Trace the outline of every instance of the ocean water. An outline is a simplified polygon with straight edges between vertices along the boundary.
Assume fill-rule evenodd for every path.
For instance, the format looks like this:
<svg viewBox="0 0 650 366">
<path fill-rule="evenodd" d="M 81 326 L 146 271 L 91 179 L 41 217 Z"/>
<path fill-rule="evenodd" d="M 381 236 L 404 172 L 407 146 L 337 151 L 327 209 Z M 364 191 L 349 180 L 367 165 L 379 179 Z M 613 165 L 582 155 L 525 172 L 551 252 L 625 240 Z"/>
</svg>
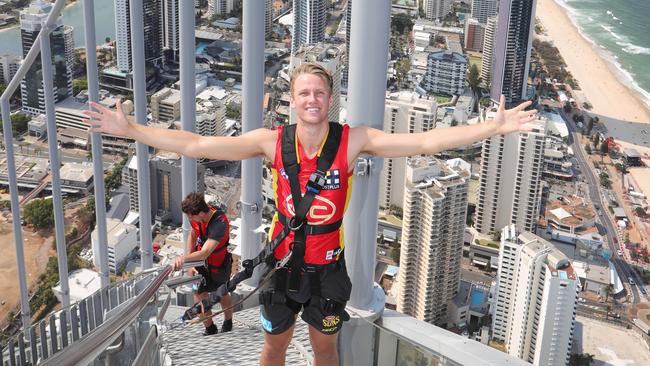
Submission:
<svg viewBox="0 0 650 366">
<path fill-rule="evenodd" d="M 610 62 L 622 82 L 632 88 L 642 96 L 646 104 L 650 107 L 650 0 L 554 0 L 567 9 L 570 17 L 583 36 L 593 43 L 603 57 Z"/>
</svg>

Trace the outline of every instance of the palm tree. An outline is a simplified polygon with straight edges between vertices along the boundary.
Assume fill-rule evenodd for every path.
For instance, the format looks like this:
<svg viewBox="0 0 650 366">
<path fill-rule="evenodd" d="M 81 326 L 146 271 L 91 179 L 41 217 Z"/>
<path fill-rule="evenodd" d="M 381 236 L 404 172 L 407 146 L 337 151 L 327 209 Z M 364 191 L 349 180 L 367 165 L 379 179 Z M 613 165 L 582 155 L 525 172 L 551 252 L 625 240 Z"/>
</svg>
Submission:
<svg viewBox="0 0 650 366">
<path fill-rule="evenodd" d="M 473 109 L 474 113 L 478 107 L 478 97 L 480 90 L 480 85 L 482 82 L 478 68 L 476 64 L 472 64 L 470 68 L 467 79 L 469 87 L 472 90 L 475 101 L 474 104 Z"/>
<path fill-rule="evenodd" d="M 606 298 L 605 302 L 607 302 L 610 296 L 613 294 L 614 290 L 612 285 L 610 284 L 603 288 L 603 293 L 605 294 Z"/>
</svg>

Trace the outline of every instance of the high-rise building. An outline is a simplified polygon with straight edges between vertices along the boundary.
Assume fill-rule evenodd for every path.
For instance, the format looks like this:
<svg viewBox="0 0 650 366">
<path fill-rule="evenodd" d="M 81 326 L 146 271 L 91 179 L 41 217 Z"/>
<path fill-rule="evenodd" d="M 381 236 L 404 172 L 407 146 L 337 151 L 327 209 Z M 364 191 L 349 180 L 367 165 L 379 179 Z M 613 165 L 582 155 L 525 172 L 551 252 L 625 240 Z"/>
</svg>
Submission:
<svg viewBox="0 0 650 366">
<path fill-rule="evenodd" d="M 470 174 L 470 165 L 459 158 L 444 162 L 431 157 L 415 157 L 408 160 L 406 176 L 400 258 L 400 267 L 397 280 L 398 292 L 397 310 L 421 320 L 438 325 L 445 325 L 447 321 L 447 306 L 457 293 L 460 279 L 460 263 L 462 252 Z"/>
<path fill-rule="evenodd" d="M 343 85 L 347 86 L 348 82 L 349 63 L 350 51 L 350 44 L 351 26 L 352 4 L 353 0 L 348 0 L 347 7 L 345 15 L 346 19 L 346 50 L 345 57 L 346 63 L 343 71 L 342 82 Z"/>
<path fill-rule="evenodd" d="M 452 10 L 452 0 L 424 0 L 424 6 L 425 18 L 430 20 L 434 20 L 438 19 L 443 18 Z"/>
<path fill-rule="evenodd" d="M 241 0 L 208 0 L 208 15 L 210 16 L 217 15 L 224 16 L 232 12 L 238 6 L 240 6 Z"/>
<path fill-rule="evenodd" d="M 475 226 L 480 233 L 487 234 L 496 231 L 512 223 L 520 230 L 534 232 L 537 223 L 541 197 L 541 178 L 543 173 L 546 120 L 535 120 L 529 124 L 533 131 L 494 136 L 484 141 L 481 157 L 479 196 L 476 209 Z M 495 112 L 490 110 L 487 118 L 491 118 Z"/>
<path fill-rule="evenodd" d="M 179 0 L 163 0 L 163 30 L 164 48 L 169 54 L 169 58 L 175 62 L 179 61 L 180 44 L 179 41 L 180 34 L 179 13 Z"/>
<path fill-rule="evenodd" d="M 301 45 L 321 42 L 324 40 L 327 14 L 326 9 L 326 4 L 325 0 L 295 0 L 293 3 L 293 15 L 292 56 L 298 51 Z"/>
<path fill-rule="evenodd" d="M 181 210 L 182 193 L 181 174 L 181 159 L 179 155 L 174 153 L 159 153 L 149 161 L 150 168 L 151 196 L 151 204 L 152 216 L 157 221 L 163 223 L 170 223 L 174 225 L 181 225 L 183 214 Z M 138 191 L 138 178 L 137 173 L 138 167 L 137 156 L 133 155 L 124 167 L 122 173 L 122 178 L 123 184 L 127 185 L 129 189 L 129 210 L 133 212 L 139 212 Z M 198 191 L 202 192 L 206 190 L 204 181 L 205 169 L 202 165 L 197 165 L 197 177 Z"/>
<path fill-rule="evenodd" d="M 265 0 L 265 34 L 266 38 L 270 37 L 272 31 L 273 23 L 273 0 Z"/>
<path fill-rule="evenodd" d="M 61 25 L 60 20 L 50 34 L 50 41 L 52 60 L 52 72 L 55 103 L 61 101 L 72 94 L 72 72 L 70 58 L 74 59 L 73 52 L 72 31 L 72 27 Z M 21 82 L 22 111 L 32 114 L 45 113 L 45 99 L 42 83 L 42 63 L 39 55 Z M 41 30 L 43 24 L 52 8 L 52 4 L 40 0 L 36 0 L 27 8 L 20 12 L 21 35 L 23 58 L 25 58 Z"/>
<path fill-rule="evenodd" d="M 483 44 L 483 51 L 480 75 L 485 85 L 489 87 L 491 83 L 492 73 L 492 67 L 494 60 L 494 49 L 497 26 L 497 17 L 493 16 L 488 18 L 485 30 Z"/>
<path fill-rule="evenodd" d="M 466 79 L 468 61 L 463 54 L 446 50 L 442 50 L 429 53 L 427 60 L 427 70 L 420 84 L 422 88 L 431 93 L 439 93 L 451 95 L 459 95 L 463 93 Z"/>
<path fill-rule="evenodd" d="M 437 103 L 434 98 L 420 97 L 417 93 L 406 91 L 393 93 L 386 96 L 383 130 L 389 133 L 414 133 L 425 132 L 435 128 Z M 405 173 L 407 158 L 385 158 L 380 180 L 379 197 L 379 206 L 386 209 L 392 206 L 403 208 Z"/>
<path fill-rule="evenodd" d="M 497 293 L 493 316 L 493 337 L 505 343 L 508 353 L 536 365 L 557 366 L 568 364 L 571 348 L 574 327 L 577 296 L 579 281 L 567 257 L 547 241 L 529 232 L 518 232 L 513 224 L 503 229 L 499 256 Z"/>
<path fill-rule="evenodd" d="M 291 62 L 292 67 L 295 68 L 304 63 L 315 63 L 325 68 L 331 75 L 333 79 L 332 98 L 328 115 L 328 119 L 333 122 L 339 122 L 341 86 L 342 68 L 343 66 L 341 60 L 344 52 L 343 45 L 335 45 L 323 43 L 317 43 L 313 44 L 302 44 L 293 54 Z M 291 109 L 291 123 L 295 123 L 295 110 Z"/>
<path fill-rule="evenodd" d="M 500 95 L 504 95 L 508 106 L 516 104 L 525 99 L 526 96 L 531 49 L 534 26 L 536 0 L 500 0 L 497 31 L 495 40 L 492 78 L 491 87 L 491 99 L 499 101 Z"/>
<path fill-rule="evenodd" d="M 497 15 L 498 11 L 498 0 L 472 0 L 471 5 L 471 18 L 478 19 L 479 23 L 486 24 L 489 17 Z"/>
<path fill-rule="evenodd" d="M 145 57 L 145 62 L 149 65 L 157 65 L 162 60 L 164 43 L 163 32 L 162 2 L 158 1 L 143 1 L 143 17 Z M 132 71 L 132 61 L 130 19 L 130 0 L 115 0 L 114 4 L 115 10 L 115 22 L 117 50 L 117 68 L 122 72 L 128 73 Z"/>
<path fill-rule="evenodd" d="M 471 18 L 465 24 L 464 44 L 466 50 L 478 52 L 482 51 L 483 47 L 485 31 L 486 25 L 482 24 L 475 19 Z"/>
<path fill-rule="evenodd" d="M 7 85 L 14 76 L 18 70 L 22 61 L 21 57 L 14 55 L 2 55 L 0 58 L 0 83 Z"/>
</svg>

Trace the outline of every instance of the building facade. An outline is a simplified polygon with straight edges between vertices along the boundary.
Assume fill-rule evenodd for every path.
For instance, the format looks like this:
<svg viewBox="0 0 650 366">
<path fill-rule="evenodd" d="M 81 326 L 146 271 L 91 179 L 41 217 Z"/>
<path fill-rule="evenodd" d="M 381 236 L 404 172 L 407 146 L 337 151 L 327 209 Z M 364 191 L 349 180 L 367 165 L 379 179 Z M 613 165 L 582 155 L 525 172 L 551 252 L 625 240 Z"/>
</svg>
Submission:
<svg viewBox="0 0 650 366">
<path fill-rule="evenodd" d="M 525 99 L 527 89 L 532 39 L 534 32 L 534 24 L 536 0 L 500 0 L 497 31 L 495 40 L 492 70 L 491 99 L 499 101 L 500 95 L 504 95 L 508 105 L 514 105 Z"/>
<path fill-rule="evenodd" d="M 451 11 L 453 0 L 424 0 L 423 6 L 425 14 L 425 18 L 431 20 L 435 20 L 443 18 Z"/>
<path fill-rule="evenodd" d="M 464 41 L 465 49 L 471 51 L 479 52 L 483 50 L 483 46 L 486 26 L 475 19 L 471 18 L 466 23 L 465 28 Z"/>
<path fill-rule="evenodd" d="M 472 0 L 471 5 L 471 18 L 477 19 L 479 23 L 486 24 L 488 19 L 493 16 L 497 15 L 498 11 L 498 0 Z"/>
<path fill-rule="evenodd" d="M 16 73 L 21 64 L 22 60 L 19 56 L 11 55 L 4 55 L 0 57 L 0 83 L 7 85 Z"/>
<path fill-rule="evenodd" d="M 157 222 L 178 225 L 182 223 L 183 214 L 181 210 L 182 195 L 181 170 L 181 159 L 178 154 L 170 153 L 159 153 L 149 161 L 151 204 L 152 216 Z M 138 178 L 137 173 L 138 167 L 137 160 L 137 156 L 133 155 L 124 167 L 122 173 L 122 180 L 123 184 L 127 185 L 129 190 L 129 210 L 133 212 L 139 212 L 138 191 Z M 197 165 L 197 179 L 198 191 L 205 192 L 205 185 L 204 181 L 205 173 L 205 168 L 201 165 Z"/>
<path fill-rule="evenodd" d="M 150 105 L 153 120 L 156 120 L 162 122 L 173 121 L 180 118 L 180 110 L 181 94 L 179 90 L 168 88 L 163 88 L 151 96 Z"/>
<path fill-rule="evenodd" d="M 482 59 L 480 74 L 482 81 L 486 87 L 490 87 L 492 78 L 492 66 L 494 62 L 494 49 L 498 20 L 499 19 L 496 16 L 488 18 L 483 40 Z"/>
<path fill-rule="evenodd" d="M 464 93 L 468 61 L 461 53 L 444 50 L 429 53 L 427 60 L 427 70 L 420 85 L 422 88 L 431 93 L 438 93 L 452 95 L 458 95 Z"/>
<path fill-rule="evenodd" d="M 403 229 L 401 238 L 400 267 L 398 278 L 398 290 L 397 310 L 421 320 L 443 326 L 447 321 L 449 304 L 457 293 L 460 279 L 460 261 L 462 254 L 468 187 L 470 175 L 469 164 L 458 158 L 444 162 L 430 157 L 415 157 L 408 160 L 405 186 L 403 218 Z"/>
<path fill-rule="evenodd" d="M 162 12 L 163 14 L 163 33 L 164 47 L 165 51 L 169 53 L 169 58 L 175 62 L 179 62 L 180 45 L 179 41 L 180 37 L 179 6 L 180 0 L 163 0 L 162 4 L 163 6 Z"/>
<path fill-rule="evenodd" d="M 521 230 L 534 232 L 539 216 L 539 211 L 541 196 L 541 181 L 543 170 L 543 155 L 545 143 L 545 134 L 546 124 L 545 120 L 536 120 L 530 123 L 532 131 L 512 134 L 506 136 L 498 135 L 484 141 L 481 156 L 479 195 L 474 222 L 477 230 L 484 234 L 489 234 L 513 223 Z M 490 111 L 487 118 L 492 118 L 494 111 Z"/>
<path fill-rule="evenodd" d="M 421 97 L 413 92 L 404 91 L 397 93 L 387 94 L 385 105 L 383 131 L 390 133 L 416 133 L 429 131 L 435 127 L 437 104 L 435 98 Z M 403 208 L 404 188 L 407 158 L 385 158 L 380 180 L 379 197 L 379 207 L 387 209 L 392 206 Z"/>
<path fill-rule="evenodd" d="M 143 1 L 143 21 L 145 56 L 145 62 L 147 66 L 158 65 L 162 61 L 163 55 L 163 48 L 165 44 L 163 22 L 163 6 L 161 1 Z M 132 58 L 130 16 L 130 0 L 115 0 L 114 4 L 115 10 L 116 45 L 117 51 L 117 67 L 120 72 L 129 73 L 132 71 Z M 164 20 L 171 20 L 166 15 Z"/>
<path fill-rule="evenodd" d="M 326 0 L 295 0 L 293 3 L 293 14 L 294 18 L 293 23 L 292 46 L 292 55 L 296 55 L 301 45 L 321 42 L 324 40 L 327 17 L 326 4 Z"/>
<path fill-rule="evenodd" d="M 566 256 L 548 242 L 529 232 L 518 233 L 512 225 L 503 229 L 498 278 L 496 304 L 493 317 L 493 337 L 504 342 L 509 354 L 536 365 L 553 366 L 567 365 L 569 360 L 573 335 L 579 281 L 571 264 Z"/>
<path fill-rule="evenodd" d="M 69 48 L 73 46 L 72 37 L 72 27 L 58 24 L 50 33 L 50 42 L 52 61 L 52 70 L 54 102 L 59 102 L 72 95 L 72 70 L 70 60 L 73 56 L 74 49 Z M 45 98 L 43 84 L 42 65 L 40 55 L 27 73 L 21 83 L 21 92 L 22 108 L 24 112 L 34 115 L 45 113 Z M 41 30 L 43 24 L 52 8 L 52 4 L 38 0 L 31 3 L 29 7 L 20 12 L 21 36 L 23 58 L 25 58 Z"/>
</svg>

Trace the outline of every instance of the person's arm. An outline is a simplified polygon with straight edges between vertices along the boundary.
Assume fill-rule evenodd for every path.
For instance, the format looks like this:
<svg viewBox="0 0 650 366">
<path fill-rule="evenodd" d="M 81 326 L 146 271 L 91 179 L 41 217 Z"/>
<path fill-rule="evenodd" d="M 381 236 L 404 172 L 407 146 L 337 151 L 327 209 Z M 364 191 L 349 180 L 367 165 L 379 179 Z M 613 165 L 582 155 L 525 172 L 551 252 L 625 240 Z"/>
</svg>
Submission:
<svg viewBox="0 0 650 366">
<path fill-rule="evenodd" d="M 225 245 L 229 235 L 228 230 L 228 225 L 222 221 L 211 223 L 211 225 L 207 228 L 208 234 L 207 232 L 208 240 L 202 245 L 201 250 L 193 252 L 187 255 L 178 257 L 177 258 L 174 264 L 174 269 L 177 270 L 181 268 L 185 261 L 198 261 L 207 259 L 210 255 L 218 246 Z"/>
<path fill-rule="evenodd" d="M 197 239 L 196 234 L 193 229 L 190 229 L 187 239 L 186 247 L 187 249 L 186 253 L 190 254 L 194 251 L 194 247 Z M 195 275 L 198 271 L 193 267 L 188 270 L 188 275 L 191 276 Z"/>
<path fill-rule="evenodd" d="M 90 125 L 90 132 L 102 132 L 114 135 L 127 137 L 162 150 L 175 152 L 189 157 L 200 158 L 206 158 L 218 160 L 242 160 L 258 156 L 265 155 L 272 160 L 275 147 L 277 132 L 266 129 L 258 129 L 239 136 L 204 136 L 180 130 L 170 130 L 142 125 L 134 122 L 123 113 L 120 100 L 116 106 L 116 110 L 112 110 L 92 101 L 89 105 L 98 111 L 83 111 L 91 119 L 83 120 Z"/>
<path fill-rule="evenodd" d="M 363 153 L 383 157 L 399 157 L 423 154 L 433 154 L 443 151 L 467 145 L 490 137 L 499 134 L 506 134 L 518 131 L 529 131 L 531 127 L 524 125 L 536 118 L 536 110 L 525 111 L 524 109 L 532 103 L 526 102 L 506 111 L 504 101 L 502 96 L 500 107 L 494 119 L 486 122 L 474 125 L 435 129 L 423 133 L 401 134 L 391 134 L 377 129 L 365 127 L 359 127 L 351 129 L 349 161 L 353 161 L 358 155 Z"/>
</svg>

